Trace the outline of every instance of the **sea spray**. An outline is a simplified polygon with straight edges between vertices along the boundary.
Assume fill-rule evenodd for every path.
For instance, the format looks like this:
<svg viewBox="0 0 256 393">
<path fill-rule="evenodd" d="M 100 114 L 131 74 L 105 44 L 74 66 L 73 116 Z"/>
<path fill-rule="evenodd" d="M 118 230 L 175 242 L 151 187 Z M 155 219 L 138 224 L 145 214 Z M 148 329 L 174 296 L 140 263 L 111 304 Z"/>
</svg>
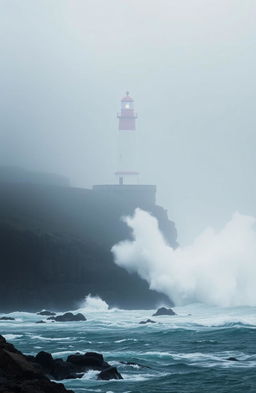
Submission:
<svg viewBox="0 0 256 393">
<path fill-rule="evenodd" d="M 235 213 L 232 218 L 221 230 L 217 231 L 211 228 L 206 229 L 190 246 L 173 249 L 165 241 L 159 229 L 157 220 L 148 213 L 140 209 L 136 209 L 133 217 L 127 217 L 123 219 L 132 231 L 133 240 L 125 240 L 113 246 L 112 250 L 116 264 L 131 272 L 137 272 L 139 276 L 147 281 L 151 289 L 164 293 L 178 305 L 200 302 L 215 305 L 227 306 L 244 305 L 256 305 L 256 241 L 255 218 Z"/>
<path fill-rule="evenodd" d="M 107 303 L 102 299 L 98 296 L 91 296 L 91 294 L 88 294 L 82 304 L 80 305 L 80 309 L 90 312 L 90 311 L 95 312 L 104 312 L 109 310 L 109 307 Z"/>
</svg>

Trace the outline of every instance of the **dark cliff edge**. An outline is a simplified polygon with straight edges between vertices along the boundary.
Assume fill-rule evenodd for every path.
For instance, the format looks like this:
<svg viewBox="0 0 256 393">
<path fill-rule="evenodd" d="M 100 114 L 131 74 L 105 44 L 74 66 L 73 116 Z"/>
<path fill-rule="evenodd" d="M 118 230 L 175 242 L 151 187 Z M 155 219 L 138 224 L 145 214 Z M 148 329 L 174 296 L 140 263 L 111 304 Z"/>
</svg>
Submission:
<svg viewBox="0 0 256 393">
<path fill-rule="evenodd" d="M 148 284 L 134 274 L 130 274 L 114 264 L 110 249 L 117 242 L 130 237 L 129 228 L 119 219 L 124 215 L 133 213 L 136 207 L 140 207 L 148 211 L 158 219 L 160 228 L 168 242 L 175 248 L 176 244 L 176 231 L 173 222 L 169 221 L 166 210 L 155 204 L 152 198 L 148 198 L 148 191 L 130 193 L 124 189 L 122 193 L 112 190 L 111 192 L 101 189 L 90 190 L 42 184 L 0 182 L 0 237 L 1 241 L 0 256 L 1 283 L 0 288 L 0 312 L 19 310 L 36 311 L 43 308 L 49 308 L 59 310 L 75 309 L 88 293 L 100 296 L 111 306 L 122 308 L 153 308 L 164 303 L 170 303 L 164 296 L 148 289 Z"/>
</svg>

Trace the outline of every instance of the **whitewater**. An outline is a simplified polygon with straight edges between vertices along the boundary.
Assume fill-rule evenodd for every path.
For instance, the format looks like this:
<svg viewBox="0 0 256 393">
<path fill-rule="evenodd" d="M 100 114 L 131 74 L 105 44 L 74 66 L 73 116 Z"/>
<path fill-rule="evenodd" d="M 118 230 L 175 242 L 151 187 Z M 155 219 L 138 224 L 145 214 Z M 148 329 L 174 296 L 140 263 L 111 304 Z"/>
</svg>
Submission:
<svg viewBox="0 0 256 393">
<path fill-rule="evenodd" d="M 24 353 L 34 355 L 41 351 L 50 352 L 54 358 L 66 359 L 68 355 L 78 352 L 101 352 L 107 362 L 117 367 L 124 380 L 98 381 L 96 377 L 97 371 L 89 371 L 81 379 L 61 381 L 76 393 L 92 392 L 103 393 L 194 393 L 202 392 L 211 393 L 256 393 L 256 287 L 255 283 L 256 271 L 256 242 L 255 219 L 236 213 L 226 225 L 218 231 L 208 227 L 190 246 L 173 249 L 166 243 L 159 229 L 156 219 L 146 212 L 137 209 L 132 217 L 127 217 L 123 220 L 131 228 L 132 238 L 114 245 L 112 249 L 116 263 L 130 272 L 136 273 L 149 283 L 149 287 L 167 295 L 175 304 L 174 310 L 177 315 L 152 317 L 155 310 L 129 310 L 111 309 L 105 301 L 97 297 L 88 296 L 77 311 L 86 315 L 87 321 L 77 322 L 52 322 L 45 319 L 46 323 L 36 324 L 42 317 L 34 313 L 16 312 L 10 314 L 16 321 L 0 321 L 0 334 Z M 149 318 L 156 322 L 142 325 L 140 322 Z"/>
<path fill-rule="evenodd" d="M 52 353 L 53 357 L 66 359 L 71 353 L 93 351 L 102 353 L 107 361 L 118 368 L 124 379 L 119 381 L 96 381 L 96 372 L 92 371 L 85 374 L 82 379 L 63 381 L 66 387 L 72 389 L 77 393 L 87 392 L 110 393 L 139 393 L 193 393 L 203 392 L 216 393 L 244 393 L 256 391 L 256 307 L 249 306 L 237 307 L 220 307 L 201 304 L 193 304 L 173 308 L 178 315 L 172 316 L 151 317 L 155 310 L 128 310 L 110 309 L 102 299 L 91 298 L 76 311 L 83 312 L 88 321 L 75 322 L 35 324 L 42 317 L 33 313 L 16 312 L 10 314 L 16 321 L 0 321 L 0 333 L 24 353 L 33 355 L 43 350 Z M 138 322 L 148 318 L 154 319 L 155 324 L 142 325 Z M 226 360 L 234 356 L 238 361 Z M 130 365 L 124 362 L 133 362 Z M 94 312 L 92 306 L 96 306 Z"/>
</svg>

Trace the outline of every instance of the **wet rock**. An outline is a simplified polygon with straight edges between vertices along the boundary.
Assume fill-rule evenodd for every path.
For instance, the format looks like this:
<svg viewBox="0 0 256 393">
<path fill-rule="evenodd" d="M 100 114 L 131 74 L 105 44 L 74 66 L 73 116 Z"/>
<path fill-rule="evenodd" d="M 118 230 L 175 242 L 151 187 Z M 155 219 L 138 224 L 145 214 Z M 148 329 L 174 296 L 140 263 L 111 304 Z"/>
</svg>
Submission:
<svg viewBox="0 0 256 393">
<path fill-rule="evenodd" d="M 2 316 L 4 317 L 0 317 L 0 321 L 13 321 L 16 319 L 12 317 Z"/>
<path fill-rule="evenodd" d="M 235 357 L 230 357 L 225 360 L 232 361 L 240 361 Z"/>
<path fill-rule="evenodd" d="M 4 337 L 0 336 L 0 393 L 66 393 L 64 392 L 75 393 L 70 390 L 66 390 L 63 384 L 58 384 L 50 381 L 42 372 L 40 366 L 33 362 L 34 358 L 32 357 L 26 357 L 11 344 L 5 341 Z"/>
<path fill-rule="evenodd" d="M 102 371 L 98 374 L 97 379 L 102 380 L 110 380 L 114 379 L 117 380 L 124 379 L 118 371 L 116 367 L 114 367 L 110 366 Z"/>
<path fill-rule="evenodd" d="M 122 379 L 121 375 L 116 368 L 113 367 L 105 361 L 103 355 L 95 352 L 88 352 L 84 354 L 77 353 L 68 357 L 66 361 L 62 359 L 54 359 L 51 354 L 44 351 L 39 352 L 36 356 L 29 355 L 25 356 L 12 345 L 7 342 L 4 337 L 0 336 L 0 393 L 57 393 L 66 391 L 63 385 L 53 384 L 48 378 L 54 379 L 58 381 L 65 379 L 81 378 L 86 371 L 91 370 L 96 370 L 100 372 L 97 378 L 106 380 L 113 379 Z M 15 387 L 13 390 L 9 389 L 10 383 Z M 3 385 L 5 390 L 1 390 Z M 25 390 L 23 390 L 23 384 Z M 28 387 L 31 385 L 31 389 Z"/>
<path fill-rule="evenodd" d="M 34 323 L 40 324 L 47 323 L 45 321 L 41 320 L 37 321 Z"/>
<path fill-rule="evenodd" d="M 93 352 L 88 352 L 84 354 L 76 354 L 68 356 L 67 361 L 70 362 L 78 368 L 78 370 L 82 371 L 86 371 L 90 369 L 94 370 L 98 370 L 101 371 L 106 368 L 109 368 L 110 366 L 104 359 L 102 354 L 97 353 Z"/>
<path fill-rule="evenodd" d="M 162 307 L 158 309 L 152 316 L 158 316 L 167 315 L 172 316 L 177 314 L 170 308 Z"/>
<path fill-rule="evenodd" d="M 156 322 L 150 319 L 146 319 L 148 320 L 140 321 L 139 324 L 155 323 L 156 323 Z"/>
<path fill-rule="evenodd" d="M 46 316 L 54 316 L 57 314 L 54 312 L 49 311 L 45 310 L 43 310 L 39 312 L 38 311 L 37 315 Z"/>
<path fill-rule="evenodd" d="M 63 322 L 80 321 L 86 321 L 86 318 L 82 313 L 74 314 L 70 312 L 68 312 L 62 315 L 54 316 L 53 316 L 46 318 L 49 320 L 53 320 L 59 322 Z"/>
<path fill-rule="evenodd" d="M 75 367 L 71 364 L 72 363 L 66 362 L 62 359 L 53 359 L 52 355 L 49 353 L 42 351 L 35 356 L 35 362 L 39 364 L 45 374 L 57 380 L 68 379 L 80 378 L 83 374 L 78 374 L 77 375 Z"/>
</svg>

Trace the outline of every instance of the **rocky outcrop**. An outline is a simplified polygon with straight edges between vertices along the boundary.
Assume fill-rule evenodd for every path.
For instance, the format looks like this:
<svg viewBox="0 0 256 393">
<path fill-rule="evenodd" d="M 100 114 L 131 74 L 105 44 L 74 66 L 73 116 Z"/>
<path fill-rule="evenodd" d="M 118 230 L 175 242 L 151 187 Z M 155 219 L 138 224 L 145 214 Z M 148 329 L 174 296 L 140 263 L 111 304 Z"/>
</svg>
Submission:
<svg viewBox="0 0 256 393">
<path fill-rule="evenodd" d="M 12 317 L 8 317 L 4 316 L 2 317 L 0 317 L 0 321 L 13 321 L 16 319 Z"/>
<path fill-rule="evenodd" d="M 88 352 L 84 354 L 77 353 L 69 356 L 65 362 L 63 359 L 53 359 L 52 355 L 46 352 L 41 351 L 34 357 L 30 357 L 30 360 L 35 363 L 39 364 L 44 373 L 50 377 L 56 380 L 70 379 L 81 378 L 84 374 L 86 372 L 90 370 L 95 370 L 100 372 L 97 376 L 97 379 L 122 379 L 122 377 L 118 370 L 114 368 L 108 363 L 104 359 L 103 355 L 98 353 L 92 352 Z"/>
<path fill-rule="evenodd" d="M 74 393 L 73 391 L 65 389 L 64 385 L 53 382 L 45 376 L 39 366 L 28 359 L 12 345 L 6 342 L 6 340 L 0 335 L 0 393 L 39 393 L 66 393 L 64 392 Z"/>
<path fill-rule="evenodd" d="M 165 315 L 172 316 L 177 314 L 170 308 L 162 307 L 158 309 L 152 316 L 161 316 Z"/>
<path fill-rule="evenodd" d="M 150 319 L 145 320 L 141 321 L 140 320 L 139 324 L 145 324 L 152 323 L 156 323 L 156 322 Z"/>
<path fill-rule="evenodd" d="M 116 379 L 114 380 L 124 379 L 118 371 L 116 367 L 114 367 L 110 366 L 102 371 L 98 374 L 97 379 L 102 380 L 109 380 Z"/>
<path fill-rule="evenodd" d="M 0 393 L 10 393 L 14 392 L 21 393 L 57 393 L 72 392 L 65 389 L 64 385 L 54 383 L 49 380 L 52 379 L 59 381 L 66 379 L 72 379 L 81 378 L 88 370 L 95 370 L 100 371 L 95 378 L 104 380 L 117 379 L 123 379 L 117 369 L 105 361 L 103 355 L 95 352 L 88 352 L 84 354 L 77 353 L 69 356 L 67 360 L 59 359 L 54 359 L 51 354 L 43 351 L 39 352 L 36 356 L 25 356 L 12 345 L 7 342 L 4 337 L 0 336 Z"/>
<path fill-rule="evenodd" d="M 169 300 L 163 295 L 149 289 L 148 284 L 135 274 L 130 274 L 113 262 L 113 256 L 110 250 L 113 245 L 131 236 L 129 228 L 121 220 L 122 216 L 132 214 L 137 207 L 147 210 L 158 219 L 160 228 L 166 239 L 173 247 L 177 246 L 175 225 L 168 218 L 167 211 L 154 203 L 153 198 L 147 198 L 147 192 L 135 193 L 124 190 L 124 192 L 107 192 L 74 188 L 31 184 L 0 183 L 0 230 L 1 246 L 0 253 L 1 267 L 0 312 L 7 312 L 17 310 L 37 311 L 43 308 L 63 311 L 69 309 L 76 309 L 87 294 L 100 296 L 112 307 L 140 309 L 151 309 L 161 302 L 165 303 Z"/>
<path fill-rule="evenodd" d="M 57 314 L 54 312 L 49 311 L 45 310 L 43 310 L 39 312 L 38 311 L 37 315 L 46 316 L 54 316 Z"/>
<path fill-rule="evenodd" d="M 70 312 L 68 312 L 61 315 L 48 317 L 47 320 L 50 320 L 60 322 L 64 322 L 81 321 L 86 321 L 86 317 L 81 313 L 74 314 Z"/>
</svg>

